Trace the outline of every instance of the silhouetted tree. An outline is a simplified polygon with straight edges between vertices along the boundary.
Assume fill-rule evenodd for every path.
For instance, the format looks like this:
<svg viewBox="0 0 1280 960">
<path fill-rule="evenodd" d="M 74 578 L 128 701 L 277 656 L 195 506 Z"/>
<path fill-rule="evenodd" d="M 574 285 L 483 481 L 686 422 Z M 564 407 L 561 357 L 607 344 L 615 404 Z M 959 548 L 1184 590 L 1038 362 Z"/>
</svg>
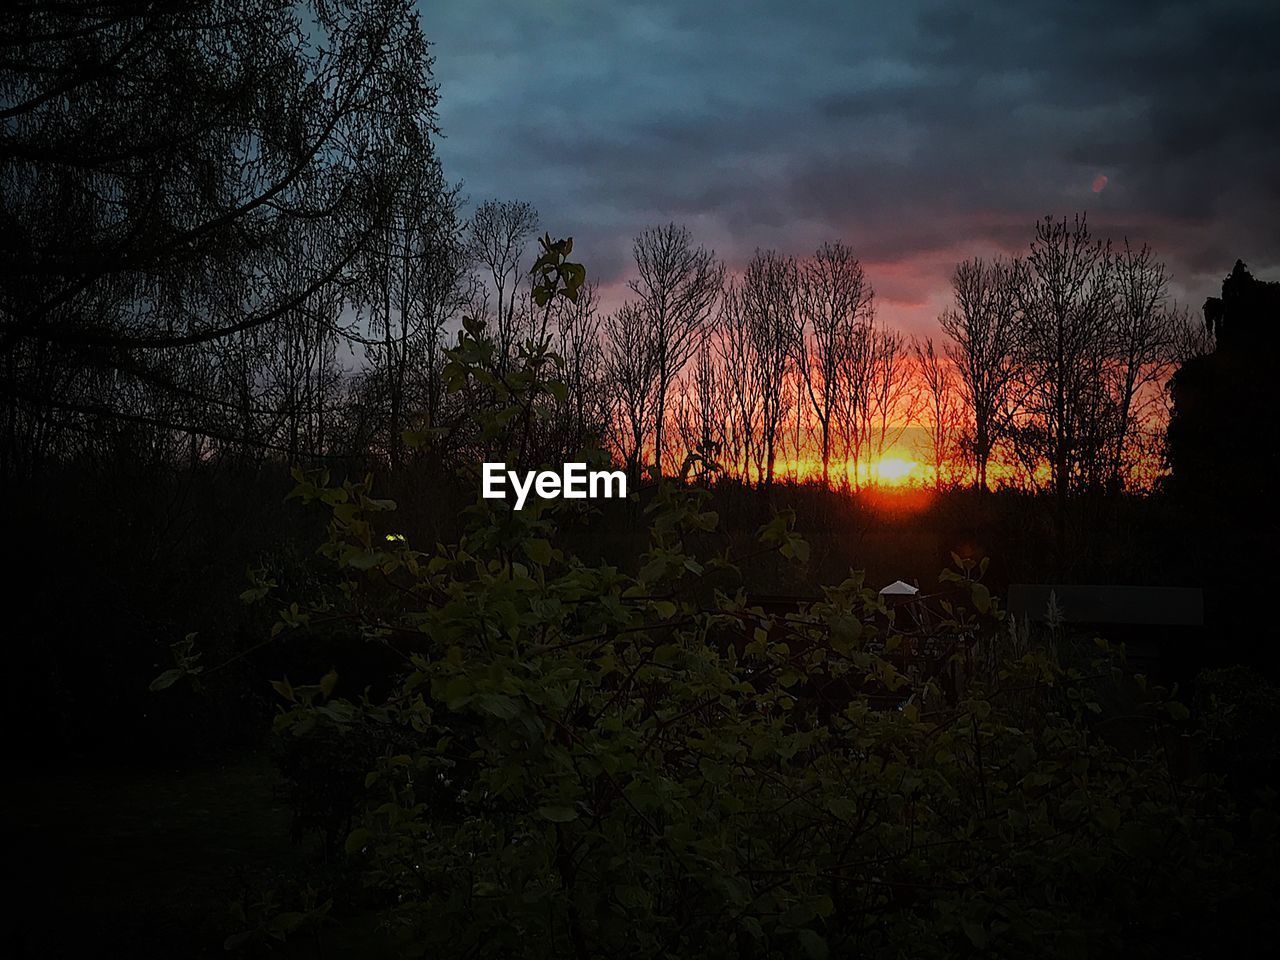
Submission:
<svg viewBox="0 0 1280 960">
<path fill-rule="evenodd" d="M 936 349 L 932 338 L 913 339 L 913 349 L 924 411 L 927 417 L 926 426 L 929 433 L 935 488 L 941 489 L 948 466 L 954 462 L 957 446 L 957 439 L 962 423 L 962 413 L 952 367 Z"/>
<path fill-rule="evenodd" d="M 647 316 L 642 307 L 634 302 L 626 302 L 606 319 L 605 328 L 607 351 L 605 363 L 607 384 L 612 395 L 612 414 L 609 423 L 613 449 L 633 477 L 638 476 L 644 459 L 646 437 L 653 431 L 657 398 L 657 365 L 653 339 L 647 327 Z"/>
<path fill-rule="evenodd" d="M 1147 245 L 1134 249 L 1127 240 L 1114 261 L 1115 302 L 1109 339 L 1108 386 L 1115 398 L 1115 427 L 1110 438 L 1110 453 L 1103 465 L 1105 485 L 1114 490 L 1122 489 L 1131 464 L 1130 448 L 1132 439 L 1149 422 L 1162 392 L 1149 388 L 1163 383 L 1169 375 L 1173 361 L 1180 315 L 1169 299 L 1167 269 Z"/>
<path fill-rule="evenodd" d="M 598 310 L 598 292 L 595 283 L 583 287 L 577 301 L 558 300 L 555 310 L 559 353 L 563 360 L 561 372 L 567 391 L 561 410 L 562 447 L 565 455 L 573 454 L 584 443 L 602 443 L 605 424 L 608 417 L 608 384 L 605 379 L 605 357 L 602 341 L 602 323 Z"/>
<path fill-rule="evenodd" d="M 741 283 L 731 278 L 725 285 L 717 321 L 716 346 L 719 364 L 724 372 L 722 383 L 726 396 L 727 423 L 725 433 L 726 461 L 739 471 L 743 480 L 749 482 L 754 466 L 757 479 L 763 475 L 763 463 L 758 442 L 760 417 L 763 404 L 760 378 L 749 376 L 748 371 L 756 368 L 755 347 L 750 317 L 742 302 Z"/>
<path fill-rule="evenodd" d="M 706 477 L 722 469 L 720 462 L 721 451 L 725 448 L 725 433 L 729 418 L 727 406 L 729 394 L 725 387 L 726 373 L 719 363 L 712 347 L 712 338 L 709 332 L 704 336 L 684 379 L 678 401 L 676 423 L 686 454 L 686 462 L 692 464 L 694 477 Z"/>
<path fill-rule="evenodd" d="M 879 337 L 873 309 L 868 308 L 865 322 L 854 325 L 848 332 L 848 336 L 840 351 L 838 376 L 842 389 L 835 395 L 836 423 L 844 459 L 850 468 L 852 483 L 855 489 L 859 486 L 863 459 L 869 444 L 874 417 L 873 398 L 877 375 L 877 342 Z"/>
<path fill-rule="evenodd" d="M 734 303 L 743 311 L 751 345 L 752 365 L 739 374 L 756 380 L 756 394 L 760 400 L 758 425 L 764 472 L 762 482 L 767 487 L 772 485 L 781 439 L 781 429 L 793 405 L 795 394 L 789 381 L 800 333 L 797 309 L 798 285 L 798 268 L 794 259 L 773 252 L 757 250 L 745 269 Z"/>
<path fill-rule="evenodd" d="M 438 415 L 440 402 L 439 353 L 444 324 L 468 302 L 467 265 L 457 191 L 447 187 L 437 165 L 404 169 L 394 191 L 385 198 L 388 208 L 383 218 L 378 244 L 369 252 L 364 330 L 349 335 L 362 340 L 368 364 L 364 380 L 384 418 L 376 443 L 394 469 L 401 464 L 403 445 L 401 438 L 409 417 L 423 412 Z"/>
<path fill-rule="evenodd" d="M 27 450 L 23 470 L 67 444 L 102 445 L 118 431 L 102 429 L 103 417 L 173 436 L 232 437 L 271 445 L 281 410 L 263 409 L 269 399 L 284 404 L 294 425 L 305 383 L 264 392 L 260 377 L 274 367 L 301 373 L 297 352 L 280 367 L 267 334 L 305 323 L 309 332 L 287 332 L 316 362 L 327 336 L 316 331 L 317 309 L 331 310 L 336 291 L 346 291 L 381 232 L 394 179 L 433 163 L 435 93 L 426 43 L 411 5 L 399 0 L 284 6 L 262 0 L 145 5 L 109 0 L 89 6 L 71 2 L 24 5 L 4 13 L 0 144 L 0 260 L 0 336 L 5 362 L 6 475 L 19 467 L 13 451 Z"/>
<path fill-rule="evenodd" d="M 521 264 L 530 242 L 538 231 L 538 216 L 534 207 L 526 201 L 486 200 L 476 209 L 469 224 L 468 247 L 471 258 L 487 272 L 495 297 L 495 337 L 501 369 L 504 369 L 515 344 L 520 337 L 517 321 L 516 305 L 522 280 Z"/>
<path fill-rule="evenodd" d="M 895 444 L 916 415 L 915 402 L 917 398 L 913 386 L 913 370 L 907 336 L 882 324 L 869 329 L 869 372 L 867 402 L 862 407 L 864 414 L 863 427 L 870 456 L 878 460 Z"/>
<path fill-rule="evenodd" d="M 798 300 L 801 331 L 797 340 L 799 369 L 811 411 L 817 422 L 823 482 L 829 482 L 833 435 L 833 419 L 847 388 L 842 375 L 845 370 L 844 357 L 859 330 L 869 324 L 874 307 L 874 293 L 861 264 L 848 246 L 838 243 L 824 243 L 812 258 L 801 266 Z"/>
<path fill-rule="evenodd" d="M 948 307 L 940 317 L 940 323 L 949 340 L 946 350 L 955 366 L 970 421 L 969 443 L 974 463 L 974 482 L 977 489 L 986 491 L 988 484 L 988 467 L 995 444 L 1008 422 L 1012 402 L 1011 389 L 1017 374 L 1015 352 L 1018 330 L 1018 290 L 1021 283 L 1022 265 L 1017 261 L 979 259 L 965 260 L 958 265 L 952 279 L 954 307 Z"/>
<path fill-rule="evenodd" d="M 668 395 L 672 385 L 700 343 L 704 327 L 712 317 L 724 278 L 724 268 L 711 251 L 701 246 L 694 247 L 688 229 L 674 224 L 644 230 L 634 243 L 634 255 L 638 276 L 628 284 L 638 297 L 638 307 L 642 310 L 654 365 L 654 465 L 661 473 Z"/>
<path fill-rule="evenodd" d="M 1055 499 L 1059 550 L 1065 546 L 1066 507 L 1073 485 L 1097 452 L 1097 432 L 1091 428 L 1107 413 L 1099 408 L 1113 310 L 1112 289 L 1112 257 L 1109 244 L 1093 238 L 1082 215 L 1071 221 L 1046 218 L 1038 223 L 1018 289 L 1017 359 L 1024 395 L 1022 428 L 1016 436 L 1016 451 L 1026 465 L 1045 463 Z"/>
</svg>

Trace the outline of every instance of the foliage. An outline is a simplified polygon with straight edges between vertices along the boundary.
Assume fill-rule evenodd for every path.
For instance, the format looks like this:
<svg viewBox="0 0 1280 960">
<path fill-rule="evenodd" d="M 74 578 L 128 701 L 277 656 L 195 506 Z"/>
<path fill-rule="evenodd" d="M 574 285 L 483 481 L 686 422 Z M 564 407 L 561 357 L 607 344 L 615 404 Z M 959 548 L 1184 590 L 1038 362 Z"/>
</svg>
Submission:
<svg viewBox="0 0 1280 960">
<path fill-rule="evenodd" d="M 339 387 L 337 342 L 368 342 L 347 323 L 382 291 L 360 289 L 388 271 L 395 256 L 413 255 L 444 272 L 456 204 L 434 156 L 436 94 L 428 45 L 412 5 L 402 0 L 346 0 L 284 4 L 268 0 L 206 0 L 153 7 L 117 0 L 89 5 L 62 1 L 5 9 L 4 32 L 23 52 L 0 63 L 6 122 L 0 132 L 0 215 L 8 226 L 3 241 L 7 267 L 0 281 L 0 339 L 7 357 L 0 394 L 5 413 L 0 478 L 35 476 L 45 464 L 124 449 L 160 463 L 196 459 L 223 443 L 298 454 L 333 444 Z M 406 276 L 417 305 L 431 299 L 430 285 Z M 374 346 L 372 359 L 385 368 L 387 349 Z"/>
<path fill-rule="evenodd" d="M 1202 671 L 1197 681 L 1198 701 L 1202 727 L 1212 746 L 1210 753 L 1215 768 L 1228 776 L 1228 783 L 1238 789 L 1275 783 L 1280 766 L 1280 689 L 1251 667 L 1237 666 Z"/>
<path fill-rule="evenodd" d="M 1123 672 L 1105 643 L 1090 669 L 1066 668 L 1034 646 L 1010 650 L 999 604 L 980 580 L 986 566 L 963 562 L 945 577 L 932 635 L 952 638 L 967 678 L 950 697 L 936 679 L 898 668 L 913 632 L 855 575 L 797 614 L 772 614 L 747 604 L 730 556 L 701 557 L 686 546 L 719 522 L 699 491 L 663 485 L 648 508 L 652 542 L 636 575 L 582 563 L 556 545 L 557 528 L 576 519 L 539 506 L 518 513 L 486 500 L 469 509 L 467 533 L 456 544 L 420 551 L 390 530 L 393 503 L 372 496 L 372 480 L 331 485 L 324 476 L 299 472 L 295 496 L 331 511 L 323 553 L 335 570 L 327 589 L 281 608 L 279 632 L 325 628 L 397 652 L 405 668 L 387 697 L 346 697 L 332 673 L 313 685 L 276 684 L 285 704 L 276 728 L 289 738 L 370 738 L 381 747 L 364 779 L 363 814 L 344 842 L 365 901 L 379 904 L 389 931 L 409 955 L 596 956 L 990 956 L 1193 955 L 1232 939 L 1214 924 L 1242 908 L 1274 853 L 1274 818 L 1254 816 L 1245 827 L 1214 780 L 1174 777 L 1165 742 L 1188 712 L 1164 690 L 1144 687 L 1134 712 L 1144 745 L 1123 751 L 1109 742 L 1103 706 Z M 805 563 L 808 547 L 783 513 L 759 530 L 760 548 Z M 487 378 L 483 328 L 472 325 L 450 358 L 459 379 Z M 480 428 L 549 386 L 531 374 L 496 408 L 477 412 Z"/>
</svg>

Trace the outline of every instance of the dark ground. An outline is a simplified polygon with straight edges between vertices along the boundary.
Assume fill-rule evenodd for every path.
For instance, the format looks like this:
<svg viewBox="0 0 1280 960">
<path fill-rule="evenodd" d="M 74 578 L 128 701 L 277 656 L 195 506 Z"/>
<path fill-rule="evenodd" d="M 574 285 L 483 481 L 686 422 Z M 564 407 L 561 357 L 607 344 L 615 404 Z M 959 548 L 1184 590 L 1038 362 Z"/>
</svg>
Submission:
<svg viewBox="0 0 1280 960">
<path fill-rule="evenodd" d="M 266 757 L 252 756 L 184 772 L 112 770 L 51 773 L 15 780 L 5 795 L 5 820 L 16 829 L 8 863 L 11 877 L 23 877 L 23 886 L 10 897 L 16 900 L 17 956 L 35 958 L 92 956 L 173 957 L 225 956 L 229 905 L 242 895 L 315 854 L 307 845 L 290 842 L 290 819 L 279 776 Z M 296 943 L 292 956 L 367 956 L 352 943 L 311 942 Z"/>
</svg>

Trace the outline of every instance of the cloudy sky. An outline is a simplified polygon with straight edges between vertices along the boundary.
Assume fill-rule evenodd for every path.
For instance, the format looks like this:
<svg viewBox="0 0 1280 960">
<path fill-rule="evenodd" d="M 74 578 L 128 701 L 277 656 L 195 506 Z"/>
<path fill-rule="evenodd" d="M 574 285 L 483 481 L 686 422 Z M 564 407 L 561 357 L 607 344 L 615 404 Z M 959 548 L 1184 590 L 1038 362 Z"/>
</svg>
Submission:
<svg viewBox="0 0 1280 960">
<path fill-rule="evenodd" d="M 529 199 L 552 234 L 571 234 L 590 273 L 606 287 L 606 303 L 622 295 L 634 235 L 645 226 L 675 220 L 737 267 L 759 246 L 804 255 L 826 239 L 843 239 L 858 250 L 874 282 L 883 318 L 913 331 L 931 331 L 955 262 L 971 254 L 1024 250 L 1037 217 L 1085 211 L 1099 234 L 1151 243 L 1172 267 L 1180 297 L 1198 306 L 1240 256 L 1260 275 L 1280 279 L 1280 2 L 1157 3 L 1144 0 L 909 2 L 534 0 L 439 0 L 422 3 L 422 21 L 434 48 L 444 169 L 472 198 Z"/>
</svg>

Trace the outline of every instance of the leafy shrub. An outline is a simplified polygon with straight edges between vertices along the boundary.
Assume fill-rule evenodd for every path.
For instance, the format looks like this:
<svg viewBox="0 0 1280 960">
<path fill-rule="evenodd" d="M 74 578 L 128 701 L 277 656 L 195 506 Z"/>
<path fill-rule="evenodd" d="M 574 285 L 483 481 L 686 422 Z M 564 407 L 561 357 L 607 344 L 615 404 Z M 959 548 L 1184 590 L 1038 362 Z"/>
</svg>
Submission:
<svg viewBox="0 0 1280 960">
<path fill-rule="evenodd" d="M 1280 764 L 1280 689 L 1257 671 L 1247 666 L 1236 666 L 1202 671 L 1197 680 L 1197 704 L 1208 745 L 1207 753 L 1214 768 L 1228 777 L 1229 784 L 1239 791 L 1275 784 Z"/>
<path fill-rule="evenodd" d="M 903 649 L 923 639 L 856 576 L 826 590 L 824 600 L 790 615 L 748 605 L 729 556 L 697 557 L 684 545 L 719 522 L 700 493 L 674 485 L 660 488 L 649 508 L 652 543 L 634 577 L 606 564 L 588 566 L 555 545 L 557 526 L 591 514 L 580 505 L 515 512 L 485 501 L 468 510 L 468 531 L 457 544 L 417 551 L 390 527 L 392 502 L 372 497 L 372 480 L 331 485 L 323 475 L 297 473 L 296 497 L 331 511 L 323 554 L 334 567 L 325 589 L 282 608 L 276 631 L 335 631 L 395 653 L 403 668 L 386 697 L 341 698 L 334 674 L 306 686 L 276 684 L 287 705 L 275 725 L 289 739 L 321 738 L 316 756 L 343 754 L 347 783 L 359 756 L 371 757 L 346 851 L 359 886 L 350 900 L 373 905 L 406 955 L 537 957 L 951 957 L 1200 956 L 1243 945 L 1271 920 L 1259 893 L 1274 878 L 1275 818 L 1239 815 L 1214 778 L 1181 779 L 1170 772 L 1166 733 L 1188 720 L 1185 707 L 1149 686 L 1135 709 L 1150 737 L 1144 749 L 1114 748 L 1106 739 L 1108 693 L 1123 671 L 1103 643 L 1095 663 L 1064 668 L 1048 651 L 1010 637 L 1002 612 L 971 563 L 947 574 L 927 633 L 952 640 L 951 666 L 965 669 L 948 692 L 935 675 L 901 670 Z M 548 387 L 527 367 L 525 377 L 504 381 L 500 405 L 477 413 L 480 430 L 521 421 Z M 482 327 L 471 323 L 449 367 L 452 390 L 485 371 Z M 759 548 L 803 564 L 808 549 L 783 514 L 759 530 Z M 249 598 L 269 597 L 270 585 L 258 584 Z"/>
</svg>

